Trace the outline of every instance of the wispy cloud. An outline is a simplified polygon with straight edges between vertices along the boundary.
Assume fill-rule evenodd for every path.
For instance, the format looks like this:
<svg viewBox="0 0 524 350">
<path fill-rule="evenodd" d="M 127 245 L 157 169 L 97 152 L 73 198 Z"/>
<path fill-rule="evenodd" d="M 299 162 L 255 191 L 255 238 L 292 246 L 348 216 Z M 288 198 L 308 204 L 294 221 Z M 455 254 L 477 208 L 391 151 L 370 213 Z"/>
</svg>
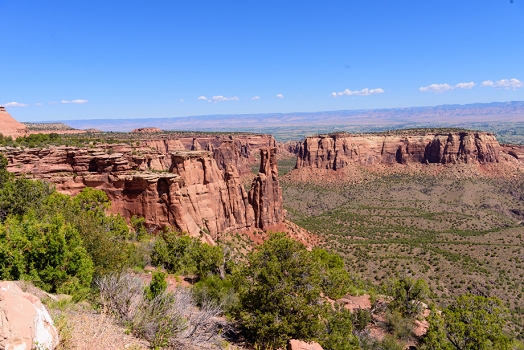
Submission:
<svg viewBox="0 0 524 350">
<path fill-rule="evenodd" d="M 221 95 L 217 95 L 219 96 L 214 96 L 212 97 L 212 101 L 216 102 L 225 101 L 237 101 L 240 99 L 236 96 L 230 97 L 225 97 Z"/>
<path fill-rule="evenodd" d="M 259 100 L 260 98 L 260 96 L 256 96 L 252 97 L 252 100 Z"/>
<path fill-rule="evenodd" d="M 47 103 L 50 105 L 55 105 L 58 103 L 54 101 L 52 102 Z"/>
<path fill-rule="evenodd" d="M 282 98 L 280 99 L 284 98 L 283 94 L 280 93 L 275 96 L 278 98 Z"/>
<path fill-rule="evenodd" d="M 40 103 L 35 103 L 36 106 L 41 106 L 44 104 L 42 103 L 38 102 Z"/>
<path fill-rule="evenodd" d="M 28 106 L 28 104 L 16 102 L 10 102 L 5 104 L 4 103 L 4 107 L 24 107 Z"/>
<path fill-rule="evenodd" d="M 184 99 L 180 99 L 180 102 L 184 102 Z"/>
<path fill-rule="evenodd" d="M 62 100 L 61 103 L 64 104 L 85 104 L 89 102 L 88 100 L 78 99 L 74 100 L 70 100 L 72 101 L 65 100 Z"/>
<path fill-rule="evenodd" d="M 470 89 L 477 85 L 473 82 L 468 82 L 470 83 L 458 83 L 455 87 L 455 88 L 460 89 Z"/>
<path fill-rule="evenodd" d="M 524 87 L 524 82 L 521 81 L 517 79 L 513 78 L 514 79 L 504 79 L 494 82 L 490 80 L 489 80 L 482 82 L 481 86 L 484 87 L 492 87 L 497 88 L 512 89 L 514 90 L 518 88 Z"/>
<path fill-rule="evenodd" d="M 432 92 L 437 93 L 437 94 L 456 89 L 470 89 L 477 85 L 473 82 L 463 82 L 457 84 L 453 86 L 446 83 L 442 84 L 432 84 L 428 86 L 419 88 L 419 91 L 424 92 Z"/>
<path fill-rule="evenodd" d="M 237 96 L 227 97 L 220 95 L 216 95 L 209 99 L 205 96 L 204 97 L 203 95 L 198 97 L 198 100 L 204 101 L 218 103 L 216 102 L 229 101 L 238 101 L 241 99 Z"/>
<path fill-rule="evenodd" d="M 361 90 L 350 91 L 352 90 L 346 89 L 341 92 L 332 92 L 331 95 L 332 97 L 349 96 L 357 95 L 358 96 L 368 96 L 376 94 L 380 94 L 386 92 L 382 88 L 378 88 L 374 89 L 365 88 Z"/>
</svg>

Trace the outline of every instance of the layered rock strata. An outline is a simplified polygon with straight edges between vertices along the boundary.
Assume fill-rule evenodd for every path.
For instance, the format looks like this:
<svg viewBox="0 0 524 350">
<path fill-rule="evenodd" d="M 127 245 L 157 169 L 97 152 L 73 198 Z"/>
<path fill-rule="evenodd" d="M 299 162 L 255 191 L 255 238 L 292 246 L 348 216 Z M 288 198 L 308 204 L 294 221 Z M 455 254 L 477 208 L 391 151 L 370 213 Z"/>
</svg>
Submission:
<svg viewBox="0 0 524 350">
<path fill-rule="evenodd" d="M 296 168 L 308 167 L 335 170 L 352 165 L 371 166 L 376 164 L 413 163 L 494 163 L 499 161 L 499 155 L 501 148 L 493 133 L 473 132 L 458 132 L 454 133 L 432 133 L 409 135 L 361 135 L 339 134 L 311 137 L 306 138 L 299 148 Z"/>
<path fill-rule="evenodd" d="M 112 202 L 112 211 L 128 218 L 134 215 L 143 216 L 150 228 L 173 226 L 194 236 L 200 236 L 204 233 L 215 239 L 220 233 L 237 230 L 267 229 L 283 222 L 282 193 L 278 180 L 275 148 L 261 148 L 261 169 L 248 194 L 242 183 L 237 166 L 241 163 L 242 151 L 237 149 L 233 142 L 224 142 L 213 152 L 202 150 L 193 151 L 175 150 L 166 153 L 150 148 L 142 148 L 140 152 L 127 145 L 118 145 L 107 148 L 93 148 L 55 147 L 43 149 L 30 149 L 6 148 L 0 149 L 8 158 L 8 170 L 15 173 L 31 174 L 35 178 L 47 180 L 55 184 L 58 191 L 73 195 L 79 193 L 85 186 L 104 190 Z"/>
</svg>

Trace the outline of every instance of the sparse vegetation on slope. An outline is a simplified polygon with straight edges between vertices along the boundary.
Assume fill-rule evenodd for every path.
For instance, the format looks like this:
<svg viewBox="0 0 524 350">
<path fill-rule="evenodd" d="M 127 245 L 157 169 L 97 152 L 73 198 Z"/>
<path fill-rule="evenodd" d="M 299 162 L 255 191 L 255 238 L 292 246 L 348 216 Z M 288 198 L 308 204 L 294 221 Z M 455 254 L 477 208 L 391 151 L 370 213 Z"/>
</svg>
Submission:
<svg viewBox="0 0 524 350">
<path fill-rule="evenodd" d="M 364 176 L 368 179 L 359 183 L 342 185 L 297 182 L 285 177 L 281 180 L 284 202 L 290 220 L 324 238 L 326 246 L 342 255 L 349 269 L 373 285 L 385 283 L 390 277 L 406 275 L 426 280 L 432 291 L 431 299 L 441 305 L 447 305 L 454 297 L 468 292 L 502 299 L 510 307 L 513 332 L 523 338 L 524 310 L 524 290 L 519 282 L 524 276 L 523 246 L 524 242 L 523 212 L 524 208 L 524 177 L 509 178 L 440 176 L 400 173 L 385 175 L 375 173 Z"/>
</svg>

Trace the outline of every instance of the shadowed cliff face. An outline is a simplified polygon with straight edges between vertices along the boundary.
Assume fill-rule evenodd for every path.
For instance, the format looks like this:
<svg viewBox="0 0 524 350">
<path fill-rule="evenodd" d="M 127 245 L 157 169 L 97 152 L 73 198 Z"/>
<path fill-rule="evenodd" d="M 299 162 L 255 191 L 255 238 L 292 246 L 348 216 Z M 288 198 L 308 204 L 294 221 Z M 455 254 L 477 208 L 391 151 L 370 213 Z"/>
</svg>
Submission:
<svg viewBox="0 0 524 350">
<path fill-rule="evenodd" d="M 193 236 L 205 236 L 209 242 L 223 232 L 265 229 L 283 222 L 282 193 L 278 180 L 276 157 L 276 147 L 261 148 L 261 172 L 254 180 L 249 195 L 240 180 L 238 166 L 246 165 L 242 149 L 236 148 L 246 144 L 231 142 L 222 142 L 213 152 L 204 150 L 173 150 L 168 153 L 152 148 L 142 148 L 138 151 L 127 145 L 113 146 L 109 149 L 85 149 L 69 147 L 56 147 L 45 149 L 30 149 L 26 150 L 7 148 L 0 150 L 9 158 L 8 170 L 15 173 L 24 173 L 54 183 L 59 192 L 75 195 L 86 186 L 104 190 L 112 202 L 111 211 L 129 218 L 134 215 L 143 216 L 151 229 L 172 226 Z"/>
<path fill-rule="evenodd" d="M 499 154 L 501 147 L 492 133 L 472 132 L 460 132 L 458 133 L 410 135 L 333 135 L 314 137 L 308 137 L 299 147 L 298 153 L 297 168 L 309 167 L 336 170 L 352 164 L 366 166 L 371 166 L 376 164 L 411 163 L 492 163 L 499 161 Z"/>
</svg>

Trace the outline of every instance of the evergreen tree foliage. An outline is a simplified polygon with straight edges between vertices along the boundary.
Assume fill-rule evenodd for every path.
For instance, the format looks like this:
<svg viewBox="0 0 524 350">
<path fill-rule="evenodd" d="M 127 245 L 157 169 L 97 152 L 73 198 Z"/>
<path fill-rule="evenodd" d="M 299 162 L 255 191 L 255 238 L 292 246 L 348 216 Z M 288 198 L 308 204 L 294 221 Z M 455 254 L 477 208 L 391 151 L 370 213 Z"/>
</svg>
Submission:
<svg viewBox="0 0 524 350">
<path fill-rule="evenodd" d="M 352 331 L 351 317 L 346 311 L 334 312 L 330 304 L 324 302 L 321 296 L 323 283 L 322 267 L 317 254 L 308 252 L 303 245 L 289 238 L 284 234 L 275 234 L 255 251 L 248 255 L 248 263 L 242 266 L 235 275 L 234 283 L 239 295 L 239 307 L 234 314 L 241 323 L 249 339 L 266 346 L 281 347 L 290 339 L 317 340 L 328 345 L 332 349 L 347 349 L 356 344 Z"/>
<path fill-rule="evenodd" d="M 437 312 L 433 312 L 429 319 L 430 327 L 424 339 L 425 348 L 435 350 L 486 350 L 490 349 L 501 350 L 511 349 L 511 338 L 503 332 L 507 321 L 507 310 L 499 299 L 492 297 L 486 297 L 467 294 L 460 296 L 450 305 L 442 311 L 441 316 Z"/>
<path fill-rule="evenodd" d="M 66 223 L 63 217 L 58 215 L 47 221 L 41 221 L 32 213 L 28 213 L 21 218 L 13 217 L 7 219 L 4 225 L 0 225 L 0 279 L 9 280 L 29 280 L 41 288 L 50 292 L 65 292 L 88 288 L 93 276 L 93 264 L 83 245 L 77 230 L 71 225 Z"/>
<path fill-rule="evenodd" d="M 164 267 L 168 272 L 189 275 L 194 275 L 200 278 L 207 276 L 210 273 L 218 273 L 220 264 L 223 260 L 223 254 L 221 248 L 217 246 L 213 246 L 203 243 L 199 239 L 172 231 L 166 231 L 156 240 L 153 252 L 152 261 L 155 265 Z"/>
</svg>

